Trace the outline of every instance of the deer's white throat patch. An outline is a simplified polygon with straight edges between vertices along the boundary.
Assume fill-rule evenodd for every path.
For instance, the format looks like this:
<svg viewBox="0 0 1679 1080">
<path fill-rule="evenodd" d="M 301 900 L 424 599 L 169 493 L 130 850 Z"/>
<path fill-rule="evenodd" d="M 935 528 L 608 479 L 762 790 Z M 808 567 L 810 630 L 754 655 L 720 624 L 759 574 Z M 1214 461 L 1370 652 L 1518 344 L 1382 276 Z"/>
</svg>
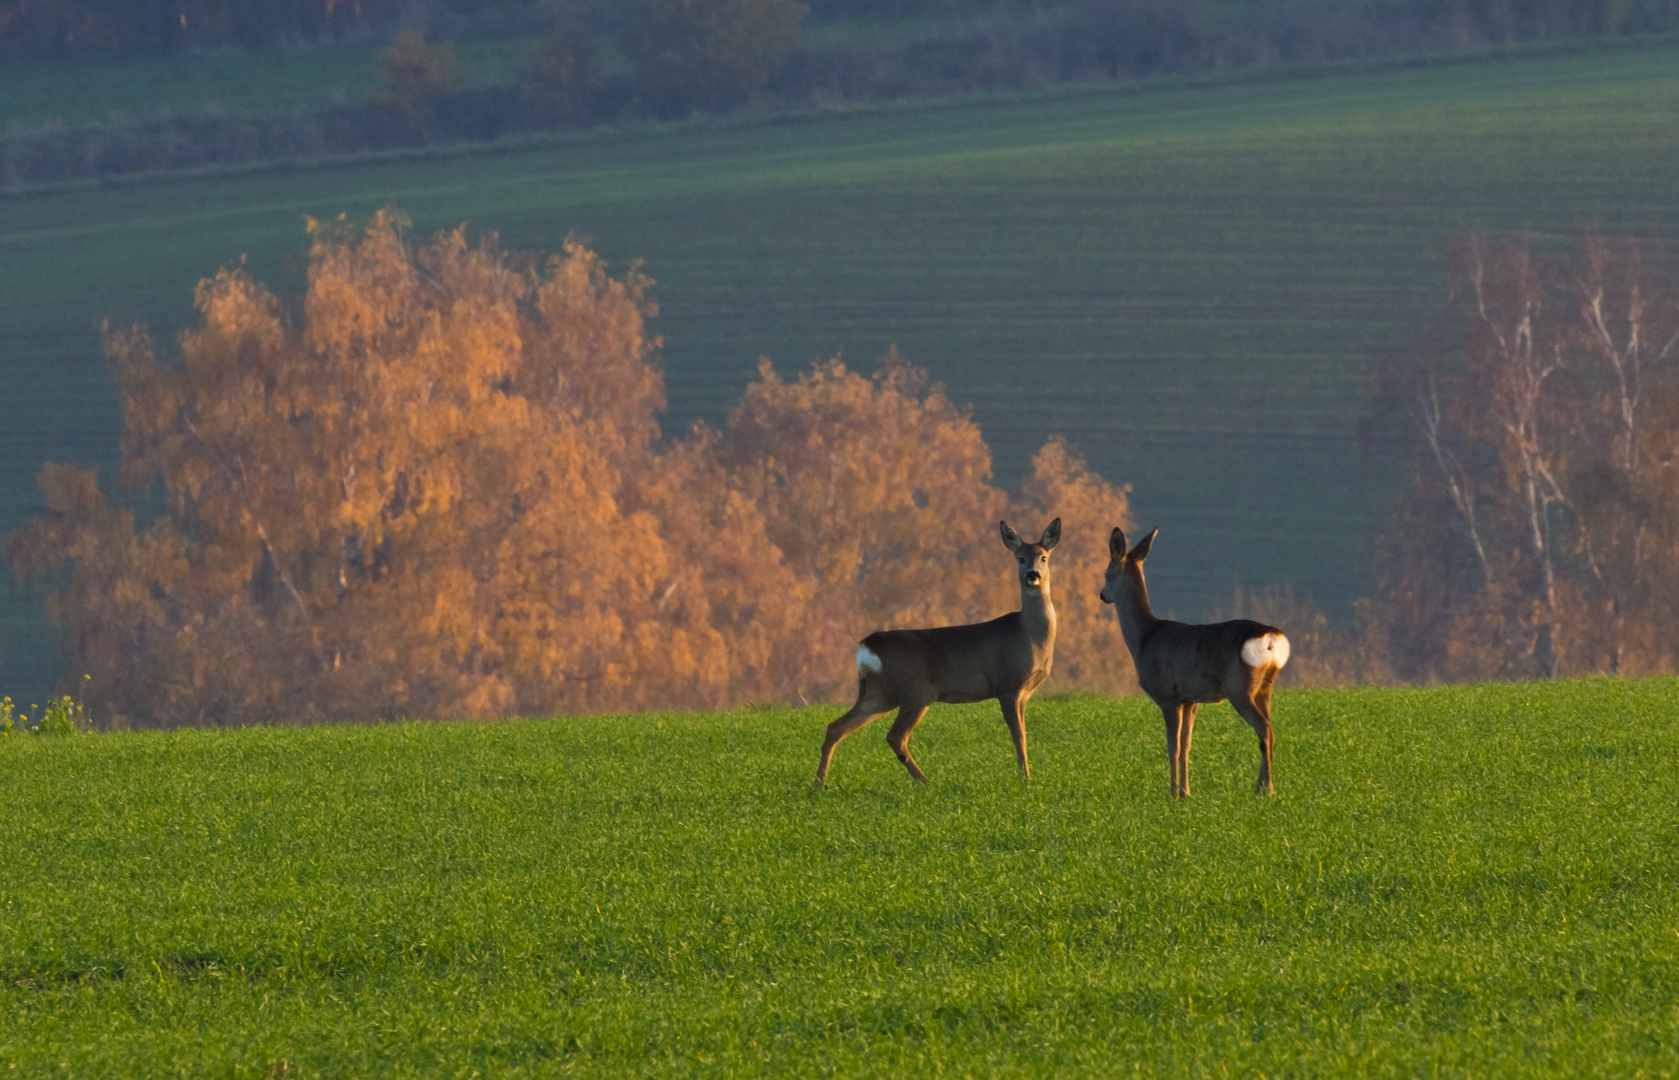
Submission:
<svg viewBox="0 0 1679 1080">
<path fill-rule="evenodd" d="M 1278 632 L 1249 639 L 1242 647 L 1240 655 L 1243 661 L 1251 667 L 1259 667 L 1273 665 L 1280 668 L 1287 664 L 1290 654 L 1290 646 L 1287 638 Z"/>
<path fill-rule="evenodd" d="M 856 665 L 859 675 L 866 671 L 878 674 L 882 671 L 882 663 L 880 657 L 866 646 L 860 646 L 856 656 Z"/>
</svg>

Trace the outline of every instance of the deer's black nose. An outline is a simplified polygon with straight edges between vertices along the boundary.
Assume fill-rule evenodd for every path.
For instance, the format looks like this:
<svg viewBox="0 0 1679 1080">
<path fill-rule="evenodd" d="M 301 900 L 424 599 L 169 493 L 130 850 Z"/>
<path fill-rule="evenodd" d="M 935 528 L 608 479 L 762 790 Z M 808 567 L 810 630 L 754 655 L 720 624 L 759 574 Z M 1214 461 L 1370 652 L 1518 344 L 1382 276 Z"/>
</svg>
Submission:
<svg viewBox="0 0 1679 1080">
<path fill-rule="evenodd" d="M 1037 570 L 1027 571 L 1024 579 L 1028 585 L 1036 585 L 1041 583 L 1041 575 Z"/>
</svg>

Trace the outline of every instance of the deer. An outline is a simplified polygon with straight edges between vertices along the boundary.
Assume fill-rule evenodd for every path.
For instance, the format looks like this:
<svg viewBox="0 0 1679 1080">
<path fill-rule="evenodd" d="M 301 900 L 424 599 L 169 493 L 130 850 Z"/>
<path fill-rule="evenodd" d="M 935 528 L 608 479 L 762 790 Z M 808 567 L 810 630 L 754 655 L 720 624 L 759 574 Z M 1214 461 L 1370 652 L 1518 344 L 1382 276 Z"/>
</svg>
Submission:
<svg viewBox="0 0 1679 1080">
<path fill-rule="evenodd" d="M 1163 711 L 1173 798 L 1189 799 L 1188 760 L 1196 713 L 1200 705 L 1229 699 L 1236 711 L 1252 727 L 1259 740 L 1262 761 L 1254 795 L 1261 796 L 1274 791 L 1270 775 L 1273 741 L 1270 704 L 1273 683 L 1290 656 L 1289 641 L 1281 629 L 1246 619 L 1195 625 L 1157 618 L 1151 608 L 1142 567 L 1159 529 L 1155 529 L 1128 551 L 1123 531 L 1115 526 L 1109 540 L 1110 560 L 1099 599 L 1115 606 L 1124 639 L 1134 661 L 1141 690 Z"/>
<path fill-rule="evenodd" d="M 1024 714 L 1028 699 L 1050 674 L 1058 619 L 1051 598 L 1049 556 L 1061 537 L 1061 519 L 1051 521 L 1036 543 L 1028 543 L 1005 521 L 998 522 L 1003 542 L 1017 559 L 1021 609 L 982 623 L 929 628 L 874 631 L 861 641 L 855 659 L 858 682 L 857 700 L 847 712 L 828 725 L 815 780 L 817 790 L 824 786 L 834 750 L 843 738 L 896 707 L 897 714 L 886 741 L 915 782 L 925 784 L 927 779 L 908 750 L 908 737 L 933 703 L 968 703 L 996 699 L 1013 740 L 1021 779 L 1030 781 Z"/>
</svg>

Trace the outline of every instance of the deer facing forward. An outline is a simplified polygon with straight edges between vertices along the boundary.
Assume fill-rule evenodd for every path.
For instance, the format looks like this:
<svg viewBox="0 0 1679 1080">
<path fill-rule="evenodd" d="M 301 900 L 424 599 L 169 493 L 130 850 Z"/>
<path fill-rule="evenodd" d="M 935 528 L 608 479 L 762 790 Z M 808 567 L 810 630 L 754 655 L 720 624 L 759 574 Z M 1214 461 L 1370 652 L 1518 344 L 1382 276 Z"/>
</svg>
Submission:
<svg viewBox="0 0 1679 1080">
<path fill-rule="evenodd" d="M 856 656 L 859 693 L 851 709 L 828 726 L 815 781 L 818 788 L 823 785 L 836 746 L 844 737 L 892 709 L 899 710 L 886 741 L 915 781 L 925 783 L 925 777 L 908 751 L 908 737 L 933 702 L 966 703 L 997 699 L 1013 740 L 1021 777 L 1029 779 L 1024 707 L 1033 692 L 1050 674 L 1056 630 L 1056 614 L 1051 600 L 1049 555 L 1060 539 L 1061 521 L 1055 518 L 1036 543 L 1027 543 L 1004 521 L 999 523 L 1003 541 L 1017 559 L 1022 609 L 983 623 L 934 628 L 877 631 L 864 638 Z"/>
<path fill-rule="evenodd" d="M 1269 794 L 1273 789 L 1270 774 L 1273 738 L 1269 707 L 1274 680 L 1289 658 L 1289 641 L 1280 629 L 1246 619 L 1197 626 L 1156 618 L 1150 606 L 1142 568 L 1158 529 L 1128 551 L 1123 531 L 1115 526 L 1110 536 L 1110 562 L 1099 598 L 1116 607 L 1124 639 L 1133 657 L 1141 689 L 1160 707 L 1164 716 L 1173 797 L 1188 798 L 1188 759 L 1196 711 L 1200 704 L 1228 700 L 1258 735 L 1262 759 L 1255 795 Z"/>
</svg>

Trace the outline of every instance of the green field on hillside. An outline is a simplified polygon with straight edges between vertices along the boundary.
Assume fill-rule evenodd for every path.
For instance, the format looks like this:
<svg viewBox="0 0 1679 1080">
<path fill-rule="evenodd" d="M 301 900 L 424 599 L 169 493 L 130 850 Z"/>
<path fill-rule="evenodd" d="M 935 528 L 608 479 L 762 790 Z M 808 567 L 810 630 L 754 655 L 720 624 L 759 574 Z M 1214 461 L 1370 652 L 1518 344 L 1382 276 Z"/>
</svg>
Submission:
<svg viewBox="0 0 1679 1080">
<path fill-rule="evenodd" d="M 930 786 L 915 788 L 872 726 L 841 745 L 827 792 L 808 789 L 823 726 L 837 710 L 759 710 L 538 721 L 0 738 L 0 1069 L 13 1075 L 400 1076 L 997 1074 L 1668 1076 L 1679 1070 L 1679 716 L 1679 680 L 1595 681 L 1404 691 L 1279 693 L 1276 797 L 1254 799 L 1255 740 L 1227 705 L 1204 710 L 1191 767 L 1195 799 L 1169 800 L 1160 716 L 1142 701 L 1073 697 L 1035 702 L 1029 721 L 1035 779 L 1021 784 L 996 706 L 936 707 L 914 737 Z"/>
<path fill-rule="evenodd" d="M 1068 434 L 1106 477 L 1132 484 L 1139 525 L 1163 527 L 1151 578 L 1159 607 L 1193 618 L 1243 585 L 1290 581 L 1337 613 L 1366 589 L 1356 552 L 1392 494 L 1393 464 L 1360 465 L 1353 438 L 1370 357 L 1409 347 L 1442 298 L 1444 243 L 1455 230 L 1528 228 L 1563 239 L 1590 225 L 1663 237 L 1679 235 L 1672 179 L 1679 164 L 1679 48 L 1669 45 L 1427 68 L 1137 92 L 1107 86 L 985 101 L 603 135 L 523 148 L 0 199 L 0 530 L 15 527 L 39 505 L 33 481 L 42 460 L 113 464 L 119 413 L 95 332 L 99 318 L 148 321 L 165 342 L 189 315 L 193 283 L 245 254 L 259 279 L 295 290 L 305 243 L 301 219 L 402 206 L 420 234 L 462 222 L 499 231 L 508 248 L 555 251 L 569 232 L 590 239 L 620 270 L 639 257 L 658 284 L 672 432 L 697 416 L 719 421 L 766 354 L 787 372 L 839 351 L 865 369 L 892 342 L 972 406 L 995 452 L 998 478 L 1012 485 L 1047 434 Z M 37 597 L 8 597 L 0 653 L 7 685 L 40 696 L 50 655 Z"/>
</svg>

